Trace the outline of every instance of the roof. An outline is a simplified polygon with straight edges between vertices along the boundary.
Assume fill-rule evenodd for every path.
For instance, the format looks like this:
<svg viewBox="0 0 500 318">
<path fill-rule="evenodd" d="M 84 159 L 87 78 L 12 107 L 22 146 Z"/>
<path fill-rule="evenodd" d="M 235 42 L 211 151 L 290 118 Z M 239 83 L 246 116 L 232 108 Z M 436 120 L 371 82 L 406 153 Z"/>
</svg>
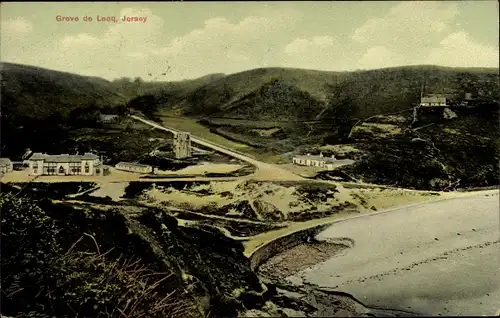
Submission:
<svg viewBox="0 0 500 318">
<path fill-rule="evenodd" d="M 327 163 L 334 162 L 336 160 L 330 157 L 327 157 L 315 155 L 297 155 L 299 156 L 295 156 L 294 159 L 303 160 L 308 160 L 323 161 Z"/>
<path fill-rule="evenodd" d="M 35 153 L 29 158 L 30 162 L 32 160 L 42 160 L 46 162 L 80 162 L 83 160 L 95 160 L 99 158 L 97 155 L 89 153 L 85 153 L 84 155 L 71 155 L 67 154 L 55 155 L 51 155 L 39 153 Z"/>
<path fill-rule="evenodd" d="M 0 166 L 4 166 L 9 165 L 12 163 L 10 159 L 8 158 L 0 158 Z"/>
<path fill-rule="evenodd" d="M 116 164 L 116 166 L 123 165 L 121 166 L 138 167 L 147 168 L 151 168 L 152 166 L 144 164 L 129 162 L 120 162 Z"/>
<path fill-rule="evenodd" d="M 431 96 L 427 97 L 422 97 L 421 99 L 421 103 L 441 103 L 446 102 L 446 97 L 436 96 Z"/>
</svg>

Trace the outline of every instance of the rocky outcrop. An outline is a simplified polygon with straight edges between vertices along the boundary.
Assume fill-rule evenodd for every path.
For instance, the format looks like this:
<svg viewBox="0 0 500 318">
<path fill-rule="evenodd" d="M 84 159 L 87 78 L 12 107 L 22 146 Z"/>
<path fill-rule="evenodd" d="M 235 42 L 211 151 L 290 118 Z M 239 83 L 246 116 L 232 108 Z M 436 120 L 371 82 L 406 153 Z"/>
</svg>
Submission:
<svg viewBox="0 0 500 318">
<path fill-rule="evenodd" d="M 253 206 L 255 210 L 256 214 L 260 215 L 263 220 L 279 221 L 284 221 L 286 217 L 283 213 L 272 204 L 268 202 L 258 199 L 257 199 L 253 201 Z"/>
</svg>

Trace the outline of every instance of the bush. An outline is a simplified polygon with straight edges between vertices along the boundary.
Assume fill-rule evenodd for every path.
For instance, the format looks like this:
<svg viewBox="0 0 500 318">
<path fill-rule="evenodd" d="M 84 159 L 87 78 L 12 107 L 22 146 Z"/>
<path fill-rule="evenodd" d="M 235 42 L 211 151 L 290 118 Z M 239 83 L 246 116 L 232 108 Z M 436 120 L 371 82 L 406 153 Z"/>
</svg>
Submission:
<svg viewBox="0 0 500 318">
<path fill-rule="evenodd" d="M 1 281 L 2 314 L 32 317 L 165 317 L 182 317 L 193 316 L 193 299 L 189 298 L 189 294 L 171 284 L 172 272 L 165 273 L 159 272 L 152 266 L 132 257 L 127 257 L 122 254 L 102 253 L 97 241 L 93 235 L 85 233 L 67 249 L 67 235 L 61 235 L 68 229 L 63 229 L 59 223 L 26 197 L 18 197 L 11 193 L 1 193 L 0 198 L 0 208 L 2 212 L 1 268 L 2 272 Z M 89 251 L 88 247 L 93 245 L 96 251 Z"/>
</svg>

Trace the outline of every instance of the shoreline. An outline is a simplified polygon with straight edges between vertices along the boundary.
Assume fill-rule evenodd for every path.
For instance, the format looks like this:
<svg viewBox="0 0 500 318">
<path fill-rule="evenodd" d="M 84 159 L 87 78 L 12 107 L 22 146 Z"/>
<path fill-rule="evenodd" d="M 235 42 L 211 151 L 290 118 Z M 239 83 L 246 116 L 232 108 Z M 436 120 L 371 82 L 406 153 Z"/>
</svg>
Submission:
<svg viewBox="0 0 500 318">
<path fill-rule="evenodd" d="M 287 277 L 294 275 L 310 267 L 327 260 L 341 253 L 350 247 L 345 244 L 314 240 L 316 241 L 299 244 L 273 256 L 261 264 L 257 270 L 257 274 L 273 280 L 285 281 Z"/>
</svg>

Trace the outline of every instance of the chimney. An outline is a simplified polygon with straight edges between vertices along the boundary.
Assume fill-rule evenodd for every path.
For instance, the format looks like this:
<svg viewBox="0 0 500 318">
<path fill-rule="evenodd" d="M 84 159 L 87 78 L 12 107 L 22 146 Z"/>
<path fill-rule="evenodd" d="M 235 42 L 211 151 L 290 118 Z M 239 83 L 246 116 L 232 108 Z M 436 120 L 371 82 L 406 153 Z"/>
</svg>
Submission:
<svg viewBox="0 0 500 318">
<path fill-rule="evenodd" d="M 320 157 L 323 158 L 323 154 L 324 153 L 320 152 Z"/>
<path fill-rule="evenodd" d="M 310 156 L 312 154 L 308 153 L 307 152 L 307 156 Z"/>
</svg>

